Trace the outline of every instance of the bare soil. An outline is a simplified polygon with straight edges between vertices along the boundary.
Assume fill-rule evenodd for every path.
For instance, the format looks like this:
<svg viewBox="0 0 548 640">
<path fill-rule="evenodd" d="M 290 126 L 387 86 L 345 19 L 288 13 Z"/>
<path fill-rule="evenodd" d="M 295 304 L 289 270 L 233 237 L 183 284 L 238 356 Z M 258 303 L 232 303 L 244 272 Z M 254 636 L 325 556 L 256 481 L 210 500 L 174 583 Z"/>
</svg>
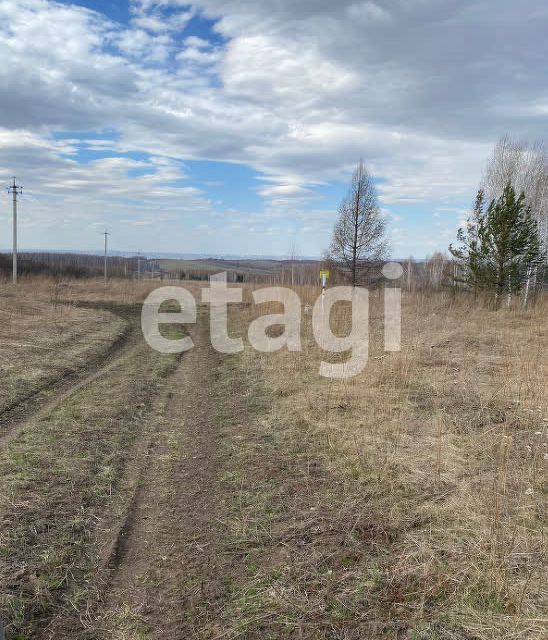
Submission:
<svg viewBox="0 0 548 640">
<path fill-rule="evenodd" d="M 196 347 L 184 355 L 176 371 L 169 379 L 169 392 L 164 416 L 146 449 L 138 484 L 110 564 L 110 585 L 85 638 L 127 638 L 131 637 L 174 638 L 205 637 L 199 633 L 205 619 L 214 620 L 219 614 L 219 607 L 226 592 L 226 578 L 230 569 L 222 552 L 221 520 L 224 498 L 219 476 L 220 436 L 216 419 L 214 380 L 219 359 L 209 344 L 206 322 L 200 322 L 191 334 Z"/>
</svg>

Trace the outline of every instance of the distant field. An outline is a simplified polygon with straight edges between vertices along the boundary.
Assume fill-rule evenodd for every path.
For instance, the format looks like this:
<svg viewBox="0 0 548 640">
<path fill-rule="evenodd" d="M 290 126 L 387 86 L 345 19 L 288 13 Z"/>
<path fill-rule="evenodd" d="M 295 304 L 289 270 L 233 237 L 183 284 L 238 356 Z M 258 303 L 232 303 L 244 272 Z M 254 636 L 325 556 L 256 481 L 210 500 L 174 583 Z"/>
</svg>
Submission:
<svg viewBox="0 0 548 640">
<path fill-rule="evenodd" d="M 151 262 L 158 265 L 161 270 L 173 274 L 185 274 L 189 276 L 195 275 L 216 273 L 226 271 L 236 276 L 240 275 L 244 279 L 267 279 L 271 277 L 283 279 L 283 273 L 289 273 L 292 268 L 292 263 L 288 260 L 235 260 L 213 259 L 194 260 L 162 259 Z M 299 275 L 301 279 L 308 275 L 308 282 L 312 278 L 316 278 L 319 266 L 319 261 L 303 260 L 295 260 L 293 264 L 294 273 Z"/>
<path fill-rule="evenodd" d="M 256 260 L 254 259 L 242 260 L 209 259 L 197 260 L 163 259 L 157 261 L 167 270 L 172 269 L 192 269 L 217 270 L 222 269 L 231 270 L 237 270 L 245 272 L 276 273 L 284 266 L 290 265 L 292 261 L 286 260 Z M 294 261 L 301 265 L 317 265 L 318 261 L 307 260 L 303 261 Z"/>
</svg>

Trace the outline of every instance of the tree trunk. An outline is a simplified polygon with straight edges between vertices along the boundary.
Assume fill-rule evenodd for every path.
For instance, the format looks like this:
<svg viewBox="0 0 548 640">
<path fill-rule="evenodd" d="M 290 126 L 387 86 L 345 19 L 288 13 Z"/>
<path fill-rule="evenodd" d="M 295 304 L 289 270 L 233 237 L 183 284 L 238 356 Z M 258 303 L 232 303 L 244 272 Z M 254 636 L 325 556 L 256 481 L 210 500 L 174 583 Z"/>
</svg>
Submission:
<svg viewBox="0 0 548 640">
<path fill-rule="evenodd" d="M 524 293 L 524 297 L 523 304 L 524 308 L 527 307 L 528 303 L 529 296 L 530 286 L 532 275 L 532 268 L 528 268 L 527 272 L 525 288 Z"/>
</svg>

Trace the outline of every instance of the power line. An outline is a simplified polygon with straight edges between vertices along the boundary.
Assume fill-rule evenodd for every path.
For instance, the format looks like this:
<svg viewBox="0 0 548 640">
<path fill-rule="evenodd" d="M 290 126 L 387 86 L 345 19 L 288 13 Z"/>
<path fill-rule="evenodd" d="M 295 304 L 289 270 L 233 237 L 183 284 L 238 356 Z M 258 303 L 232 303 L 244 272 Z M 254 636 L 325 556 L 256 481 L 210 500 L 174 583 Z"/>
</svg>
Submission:
<svg viewBox="0 0 548 640">
<path fill-rule="evenodd" d="M 12 265 L 12 273 L 13 283 L 17 284 L 17 195 L 22 194 L 23 187 L 16 184 L 16 180 L 14 176 L 13 180 L 13 184 L 8 187 L 8 193 L 13 194 L 13 242 Z"/>
</svg>

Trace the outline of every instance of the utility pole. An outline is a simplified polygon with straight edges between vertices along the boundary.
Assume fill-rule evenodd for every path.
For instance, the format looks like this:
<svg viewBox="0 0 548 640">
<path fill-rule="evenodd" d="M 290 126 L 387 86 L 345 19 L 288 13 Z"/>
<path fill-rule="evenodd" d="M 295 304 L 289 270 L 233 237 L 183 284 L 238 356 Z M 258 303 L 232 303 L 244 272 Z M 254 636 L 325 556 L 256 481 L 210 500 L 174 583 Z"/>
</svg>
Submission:
<svg viewBox="0 0 548 640">
<path fill-rule="evenodd" d="M 104 276 L 105 284 L 107 281 L 107 241 L 109 233 L 107 229 L 105 229 L 104 236 Z"/>
<path fill-rule="evenodd" d="M 140 250 L 139 250 L 137 258 L 137 279 L 140 280 L 141 278 L 141 271 Z"/>
<path fill-rule="evenodd" d="M 17 195 L 22 193 L 22 186 L 18 186 L 14 176 L 13 183 L 8 189 L 8 193 L 13 193 L 13 243 L 12 266 L 12 273 L 13 283 L 17 284 Z"/>
</svg>

